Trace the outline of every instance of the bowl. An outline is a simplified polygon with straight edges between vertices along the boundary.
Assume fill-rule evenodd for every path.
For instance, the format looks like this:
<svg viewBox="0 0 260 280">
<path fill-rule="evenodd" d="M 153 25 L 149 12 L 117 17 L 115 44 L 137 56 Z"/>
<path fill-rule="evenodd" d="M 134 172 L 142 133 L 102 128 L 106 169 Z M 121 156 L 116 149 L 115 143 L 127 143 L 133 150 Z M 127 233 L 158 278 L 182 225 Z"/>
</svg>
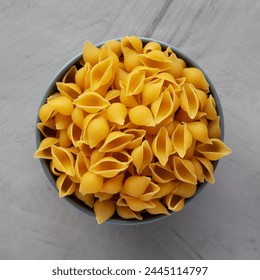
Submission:
<svg viewBox="0 0 260 280">
<path fill-rule="evenodd" d="M 142 41 L 144 45 L 150 42 L 156 42 L 161 45 L 162 49 L 166 50 L 169 46 L 175 53 L 177 57 L 183 59 L 186 63 L 188 67 L 195 67 L 201 70 L 205 76 L 207 81 L 209 85 L 210 94 L 214 97 L 216 104 L 216 108 L 217 112 L 220 117 L 221 138 L 222 142 L 224 138 L 224 120 L 222 108 L 217 92 L 213 84 L 206 73 L 204 71 L 195 61 L 185 54 L 173 46 L 164 42 L 159 41 L 151 38 L 139 37 Z M 84 54 L 80 53 L 64 65 L 58 72 L 51 81 L 45 93 L 41 102 L 40 107 L 45 103 L 48 97 L 57 91 L 56 82 L 60 82 L 64 76 L 73 65 L 77 67 L 79 66 Z M 106 223 L 116 224 L 123 225 L 136 225 L 145 224 L 157 221 L 165 218 L 169 216 L 165 215 L 152 215 L 148 213 L 144 213 L 143 220 L 125 220 L 117 216 L 113 217 L 106 221 Z M 63 197 L 67 200 L 67 201 L 83 212 L 90 216 L 94 218 L 95 216 L 92 208 L 89 207 L 82 202 L 73 195 Z M 56 183 L 55 184 L 57 177 L 50 171 L 49 164 L 49 160 L 43 159 L 41 157 L 40 161 L 45 174 L 56 191 L 57 190 Z M 192 197 L 185 200 L 185 205 L 196 198 L 203 189 L 204 189 L 208 182 L 207 181 L 197 184 L 197 191 Z M 44 137 L 38 129 L 36 129 L 36 142 L 37 148 Z M 217 161 L 213 161 L 213 165 L 214 171 L 217 166 L 219 160 L 215 160 Z M 97 47 L 101 47 L 106 41 L 94 45 Z M 119 41 L 123 38 L 110 39 Z M 39 124 L 40 120 L 38 116 L 36 122 Z M 170 211 L 170 216 L 176 214 Z"/>
</svg>

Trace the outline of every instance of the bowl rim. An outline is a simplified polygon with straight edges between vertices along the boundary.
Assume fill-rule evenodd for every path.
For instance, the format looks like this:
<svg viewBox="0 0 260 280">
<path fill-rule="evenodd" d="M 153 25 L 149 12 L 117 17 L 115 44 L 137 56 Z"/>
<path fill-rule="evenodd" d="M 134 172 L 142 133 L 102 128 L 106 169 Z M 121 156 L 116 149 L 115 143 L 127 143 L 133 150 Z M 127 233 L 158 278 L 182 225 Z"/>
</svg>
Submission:
<svg viewBox="0 0 260 280">
<path fill-rule="evenodd" d="M 201 70 L 205 76 L 207 81 L 209 85 L 209 91 L 215 99 L 217 112 L 220 117 L 221 136 L 221 140 L 224 141 L 224 116 L 219 96 L 212 82 L 209 77 L 197 62 L 181 51 L 177 48 L 168 43 L 163 42 L 152 38 L 144 37 L 137 37 L 140 38 L 144 45 L 150 42 L 156 42 L 160 44 L 163 49 L 171 48 L 178 58 L 182 59 L 186 62 L 188 66 L 197 68 Z M 73 65 L 77 65 L 79 61 L 83 59 L 83 53 L 81 52 L 68 61 L 65 65 L 63 65 L 60 69 L 54 76 L 49 83 L 41 102 L 39 107 L 38 112 L 42 105 L 45 104 L 48 97 L 55 92 L 56 86 L 56 82 L 61 81 L 64 76 L 67 72 Z M 176 212 L 169 211 L 170 215 L 158 214 L 160 215 L 148 215 L 143 220 L 139 220 L 133 219 L 125 220 L 119 217 L 112 217 L 103 223 L 107 223 L 117 225 L 126 225 L 130 226 L 137 225 L 142 225 L 158 221 L 174 215 Z M 73 195 L 62 197 L 76 208 L 94 218 L 95 216 L 92 208 L 91 208 L 86 205 Z M 40 158 L 40 162 L 45 174 L 52 185 L 57 192 L 56 181 L 55 182 L 56 175 L 52 174 L 49 168 L 49 160 Z M 209 182 L 205 181 L 202 183 L 197 183 L 197 189 L 195 194 L 190 198 L 185 199 L 185 206 L 193 199 L 198 196 L 200 192 L 201 192 Z M 39 129 L 38 130 L 36 126 L 36 145 L 37 150 L 41 141 L 44 138 Z M 123 37 L 119 37 L 107 40 L 94 44 L 98 48 L 108 42 L 112 40 L 121 41 Z M 220 160 L 212 161 L 213 165 L 213 170 L 215 170 Z M 36 125 L 41 122 L 37 113 Z"/>
</svg>

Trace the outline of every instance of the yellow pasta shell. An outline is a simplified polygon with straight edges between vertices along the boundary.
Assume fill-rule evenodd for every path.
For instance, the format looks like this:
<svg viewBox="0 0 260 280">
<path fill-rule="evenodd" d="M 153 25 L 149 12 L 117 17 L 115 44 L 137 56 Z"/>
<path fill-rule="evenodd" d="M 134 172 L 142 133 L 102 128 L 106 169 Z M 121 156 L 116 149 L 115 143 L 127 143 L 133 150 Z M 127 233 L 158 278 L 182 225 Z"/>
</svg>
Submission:
<svg viewBox="0 0 260 280">
<path fill-rule="evenodd" d="M 68 175 L 63 173 L 58 178 L 56 182 L 56 185 L 59 192 L 59 197 L 64 197 L 68 195 L 70 195 L 75 191 L 76 187 L 76 183 L 72 182 L 69 177 Z"/>
<path fill-rule="evenodd" d="M 100 224 L 101 224 L 112 217 L 114 215 L 115 211 L 115 204 L 112 200 L 108 200 L 102 201 L 97 200 L 94 205 L 94 211 L 96 219 L 99 225 Z"/>
<path fill-rule="evenodd" d="M 55 111 L 64 115 L 71 115 L 72 112 L 74 108 L 72 101 L 67 97 L 63 96 L 60 96 L 54 99 L 51 99 L 47 101 L 47 105 L 48 103 Z"/>
<path fill-rule="evenodd" d="M 39 111 L 39 116 L 40 120 L 44 123 L 46 122 L 54 116 L 55 116 L 56 113 L 54 108 L 47 103 L 46 103 L 42 105 Z"/>
<path fill-rule="evenodd" d="M 192 184 L 196 184 L 197 182 L 197 180 L 195 168 L 191 161 L 186 159 L 182 159 L 176 156 L 174 156 L 173 159 L 174 169 L 174 173 L 177 179 L 178 179 L 183 182 L 191 183 Z"/>
<path fill-rule="evenodd" d="M 185 198 L 183 198 L 179 196 L 172 193 L 167 195 L 165 200 L 166 202 L 166 204 L 169 210 L 176 212 L 178 212 L 182 210 L 184 206 Z"/>
<path fill-rule="evenodd" d="M 197 185 L 196 184 L 192 184 L 185 182 L 179 182 L 176 187 L 173 191 L 172 193 L 179 196 L 184 198 L 188 198 L 192 197 L 195 193 L 197 189 Z"/>
<path fill-rule="evenodd" d="M 74 158 L 72 154 L 67 148 L 59 147 L 58 147 L 54 145 L 50 147 L 52 148 L 51 149 L 53 157 L 53 166 L 58 170 L 67 174 L 68 175 L 73 176 L 75 175 L 74 162 Z"/>
<path fill-rule="evenodd" d="M 143 201 L 137 198 L 126 196 L 124 196 L 125 202 L 126 200 L 127 205 L 131 210 L 139 212 L 140 211 L 150 208 L 153 208 L 157 205 L 151 201 Z"/>
<path fill-rule="evenodd" d="M 82 176 L 79 188 L 79 192 L 84 195 L 87 194 L 93 194 L 98 192 L 101 191 L 101 190 L 103 186 L 103 177 L 97 174 L 95 174 L 89 171 L 88 171 Z"/>
<path fill-rule="evenodd" d="M 64 96 L 68 98 L 73 101 L 75 99 L 79 96 L 82 92 L 81 88 L 76 84 L 74 83 L 69 83 L 57 82 L 56 84 L 61 96 Z"/>
<path fill-rule="evenodd" d="M 83 59 L 85 63 L 89 62 L 92 66 L 98 63 L 98 61 L 101 50 L 93 45 L 91 42 L 87 41 L 84 43 L 83 52 Z"/>
<path fill-rule="evenodd" d="M 121 191 L 124 194 L 128 195 L 132 197 L 140 197 L 145 191 L 149 184 L 150 184 L 151 180 L 149 177 L 143 176 L 131 176 L 129 177 L 128 177 L 124 183 L 124 184 Z"/>
<path fill-rule="evenodd" d="M 204 155 L 207 159 L 212 160 L 217 160 L 225 156 L 226 156 L 232 152 L 231 149 L 226 146 L 220 139 L 219 139 L 214 138 L 210 139 L 211 143 L 204 143 L 197 146 L 197 151 Z"/>
<path fill-rule="evenodd" d="M 208 143 L 210 141 L 208 135 L 208 130 L 207 126 L 203 123 L 199 121 L 194 121 L 196 122 L 187 123 L 185 124 L 192 135 L 192 136 L 194 139 L 199 141 L 203 143 Z"/>
<path fill-rule="evenodd" d="M 165 166 L 163 166 L 158 162 L 154 163 L 150 163 L 149 166 L 149 167 L 151 171 L 153 180 L 159 183 L 166 183 L 171 181 L 175 179 L 175 176 L 173 171 L 167 163 Z"/>
<path fill-rule="evenodd" d="M 120 162 L 120 161 L 112 157 L 105 157 L 103 158 L 91 166 L 90 165 L 89 171 L 102 176 L 106 178 L 111 178 L 115 176 L 120 172 L 125 170 L 128 166 L 128 164 Z"/>
<path fill-rule="evenodd" d="M 208 132 L 209 138 L 216 138 L 220 139 L 221 137 L 220 119 L 219 115 L 215 120 L 209 121 L 208 126 Z"/>
<path fill-rule="evenodd" d="M 142 93 L 142 104 L 146 106 L 158 99 L 161 93 L 163 84 L 163 79 L 156 79 L 146 84 L 145 83 Z"/>
<path fill-rule="evenodd" d="M 106 116 L 108 120 L 109 121 L 117 124 L 122 125 L 126 122 L 125 121 L 127 114 L 127 109 L 125 105 L 121 103 L 113 103 L 107 108 L 106 112 Z"/>
<path fill-rule="evenodd" d="M 157 68 L 163 71 L 167 70 L 171 68 L 172 63 L 167 57 L 164 53 L 158 50 L 153 50 L 155 51 L 151 51 L 146 54 L 140 54 L 138 57 L 139 61 L 144 65 L 148 67 L 155 68 Z"/>
<path fill-rule="evenodd" d="M 136 36 L 126 36 L 121 39 L 121 48 L 123 51 L 126 47 L 132 50 L 133 50 L 138 53 L 142 53 L 143 48 L 143 44 L 140 38 Z"/>
<path fill-rule="evenodd" d="M 106 108 L 110 105 L 109 101 L 108 101 L 99 94 L 95 92 L 84 92 L 84 93 L 80 95 L 77 99 L 75 99 L 73 103 L 78 107 L 84 110 L 89 113 L 96 113 Z"/>
<path fill-rule="evenodd" d="M 109 179 L 105 182 L 101 191 L 105 193 L 111 194 L 115 194 L 120 192 L 123 185 L 124 174 L 119 174 Z"/>
<path fill-rule="evenodd" d="M 155 126 L 155 121 L 153 117 L 152 113 L 149 108 L 143 105 L 139 105 L 129 109 L 129 115 L 130 121 L 134 124 L 142 126 Z"/>
<path fill-rule="evenodd" d="M 140 213 L 132 211 L 129 207 L 125 206 L 122 206 L 116 205 L 116 211 L 119 217 L 123 218 L 124 219 L 134 219 L 143 220 L 142 215 L 141 217 Z"/>
<path fill-rule="evenodd" d="M 180 103 L 180 107 L 188 114 L 191 119 L 194 119 L 198 112 L 199 106 L 199 100 L 196 93 L 193 89 L 189 84 L 185 83 L 182 88 L 183 89 L 179 99 Z"/>
<path fill-rule="evenodd" d="M 194 67 L 191 67 L 183 69 L 183 75 L 186 79 L 187 83 L 189 83 L 193 84 L 195 88 L 207 91 L 209 91 L 209 85 L 204 75 L 200 69 Z"/>
<path fill-rule="evenodd" d="M 51 147 L 59 142 L 59 139 L 51 137 L 47 137 L 42 140 L 37 150 L 34 154 L 34 158 L 39 158 L 52 159 L 52 154 Z"/>
<path fill-rule="evenodd" d="M 155 205 L 155 207 L 153 208 L 147 208 L 146 211 L 151 214 L 154 215 L 162 214 L 166 215 L 170 215 L 168 211 L 164 205 L 158 200 L 157 199 L 153 199 L 152 201 Z"/>
</svg>

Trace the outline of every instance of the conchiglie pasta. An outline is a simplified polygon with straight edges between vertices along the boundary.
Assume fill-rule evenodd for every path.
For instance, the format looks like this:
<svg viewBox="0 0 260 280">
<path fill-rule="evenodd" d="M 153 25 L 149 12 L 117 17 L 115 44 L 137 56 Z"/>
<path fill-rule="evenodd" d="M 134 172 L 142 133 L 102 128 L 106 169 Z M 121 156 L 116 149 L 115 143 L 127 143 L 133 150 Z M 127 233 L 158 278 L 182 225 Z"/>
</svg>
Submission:
<svg viewBox="0 0 260 280">
<path fill-rule="evenodd" d="M 83 49 L 83 57 L 64 74 L 57 82 L 39 111 L 39 122 L 37 126 L 41 134 L 39 146 L 33 157 L 43 159 L 55 180 L 60 197 L 71 196 L 79 200 L 81 207 L 91 208 L 99 225 L 112 218 L 144 220 L 154 215 L 169 215 L 182 210 L 186 200 L 192 198 L 203 182 L 215 183 L 214 167 L 217 160 L 232 152 L 222 141 L 222 122 L 219 109 L 206 77 L 201 70 L 188 64 L 170 47 L 164 47 L 158 42 L 142 40 L 136 36 L 127 36 L 119 40 L 111 40 L 98 47 L 86 40 Z"/>
</svg>

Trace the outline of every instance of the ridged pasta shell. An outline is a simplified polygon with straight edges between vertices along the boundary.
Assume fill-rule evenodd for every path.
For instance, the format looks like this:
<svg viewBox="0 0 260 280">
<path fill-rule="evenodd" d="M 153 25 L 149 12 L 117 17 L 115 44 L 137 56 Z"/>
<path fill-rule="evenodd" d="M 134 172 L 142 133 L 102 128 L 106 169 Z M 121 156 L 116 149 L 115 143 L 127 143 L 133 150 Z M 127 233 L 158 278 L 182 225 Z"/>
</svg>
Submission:
<svg viewBox="0 0 260 280">
<path fill-rule="evenodd" d="M 57 130 L 67 129 L 67 127 L 71 124 L 72 120 L 70 115 L 63 115 L 59 113 L 57 113 L 54 118 L 55 122 L 55 126 Z"/>
<path fill-rule="evenodd" d="M 154 163 L 150 163 L 149 166 L 150 169 L 152 174 L 152 177 L 155 182 L 162 183 L 167 183 L 175 179 L 174 171 L 173 171 L 169 165 L 170 164 L 165 164 L 167 165 L 163 166 L 158 162 Z"/>
<path fill-rule="evenodd" d="M 197 183 L 197 179 L 194 165 L 192 163 L 190 160 L 180 158 L 176 156 L 173 157 L 174 173 L 176 177 L 176 178 L 183 182 L 192 183 L 190 184 L 195 184 Z"/>
<path fill-rule="evenodd" d="M 125 95 L 127 96 L 131 96 L 140 94 L 143 90 L 144 86 L 145 72 L 143 71 L 132 71 L 132 72 L 128 74 L 122 82 L 121 85 L 125 90 Z"/>
<path fill-rule="evenodd" d="M 148 67 L 157 68 L 163 71 L 167 70 L 171 68 L 172 63 L 167 57 L 164 53 L 158 50 L 150 51 L 150 52 L 146 54 L 140 54 L 138 57 L 139 61 L 144 65 Z"/>
<path fill-rule="evenodd" d="M 154 199 L 157 198 L 155 199 L 159 198 L 159 199 L 166 196 L 170 193 L 172 193 L 179 183 L 180 182 L 174 181 L 169 181 L 171 182 L 163 183 L 158 183 L 158 185 L 160 189 L 154 196 Z"/>
<path fill-rule="evenodd" d="M 78 107 L 75 107 L 71 115 L 72 122 L 82 129 L 83 129 L 84 115 L 82 109 Z"/>
<path fill-rule="evenodd" d="M 143 44 L 140 38 L 136 36 L 125 36 L 125 37 L 121 39 L 121 48 L 123 51 L 126 47 L 132 50 L 133 50 L 138 53 L 142 53 L 143 48 Z"/>
<path fill-rule="evenodd" d="M 53 157 L 53 166 L 58 170 L 67 174 L 68 175 L 73 176 L 75 175 L 74 162 L 74 158 L 72 154 L 67 148 L 59 147 L 58 147 L 54 145 L 51 146 L 51 150 Z"/>
<path fill-rule="evenodd" d="M 108 45 L 115 54 L 119 57 L 122 55 L 121 44 L 122 43 L 116 40 L 111 40 L 109 41 L 108 41 L 104 44 L 107 45 Z"/>
<path fill-rule="evenodd" d="M 129 176 L 124 183 L 122 188 L 121 193 L 132 197 L 140 197 L 145 191 L 149 185 L 151 181 L 152 180 L 148 177 L 144 176 Z"/>
<path fill-rule="evenodd" d="M 153 117 L 153 115 L 150 109 L 147 107 L 143 105 L 138 105 L 134 107 L 129 109 L 129 115 L 130 121 L 134 124 L 142 126 L 155 126 L 155 121 Z"/>
<path fill-rule="evenodd" d="M 92 194 L 86 194 L 84 195 L 80 193 L 78 189 L 76 189 L 74 193 L 74 194 L 77 198 L 83 202 L 88 206 L 92 208 L 93 208 L 94 204 L 94 195 Z"/>
<path fill-rule="evenodd" d="M 63 96 L 60 96 L 54 99 L 51 99 L 47 101 L 47 105 L 48 103 L 55 111 L 64 115 L 71 115 L 72 112 L 74 108 L 72 101 L 67 97 Z"/>
<path fill-rule="evenodd" d="M 160 190 L 159 186 L 155 183 L 154 182 L 150 182 L 148 186 L 145 190 L 145 192 L 138 198 L 141 199 L 143 201 L 151 201 L 156 193 Z"/>
<path fill-rule="evenodd" d="M 119 68 L 116 73 L 115 72 L 113 84 L 115 89 L 120 90 L 121 90 L 121 85 L 120 85 L 122 80 L 124 80 L 128 73 L 123 69 Z"/>
<path fill-rule="evenodd" d="M 93 194 L 98 192 L 101 191 L 101 190 L 103 186 L 103 177 L 97 174 L 95 174 L 89 171 L 87 171 L 81 178 L 81 180 L 79 188 L 79 192 L 84 195 L 87 194 Z"/>
<path fill-rule="evenodd" d="M 138 105 L 138 103 L 135 97 L 135 96 L 128 95 L 127 97 L 125 90 L 125 89 L 126 88 L 122 87 L 120 97 L 120 102 L 126 106 L 127 107 L 134 107 Z"/>
<path fill-rule="evenodd" d="M 155 205 L 155 207 L 153 208 L 147 208 L 146 211 L 151 214 L 154 215 L 164 214 L 165 215 L 170 215 L 168 211 L 164 205 L 158 200 L 157 199 L 153 199 L 152 201 Z"/>
<path fill-rule="evenodd" d="M 213 138 L 209 140 L 212 142 L 210 143 L 204 143 L 197 146 L 197 151 L 204 155 L 207 159 L 215 161 L 225 156 L 226 156 L 232 152 L 231 149 L 226 146 L 220 139 Z"/>
<path fill-rule="evenodd" d="M 125 202 L 126 200 L 127 205 L 131 210 L 136 211 L 138 212 L 149 208 L 153 208 L 156 207 L 155 203 L 154 203 L 151 201 L 143 201 L 137 198 L 126 196 L 124 196 Z"/>
<path fill-rule="evenodd" d="M 83 59 L 85 63 L 89 63 L 93 66 L 98 63 L 99 57 L 101 50 L 93 45 L 91 42 L 87 41 L 84 43 L 83 52 Z"/>
<path fill-rule="evenodd" d="M 81 88 L 76 84 L 74 83 L 67 83 L 57 82 L 56 84 L 61 96 L 64 96 L 68 98 L 73 101 L 73 100 L 79 96 L 82 92 Z"/>
<path fill-rule="evenodd" d="M 69 138 L 72 142 L 75 147 L 78 147 L 78 143 L 76 142 L 80 141 L 81 137 L 82 130 L 81 129 L 81 128 L 76 125 L 77 124 L 72 123 L 68 126 L 67 130 L 67 134 Z"/>
<path fill-rule="evenodd" d="M 133 159 L 133 161 L 132 161 L 136 168 L 138 174 L 139 174 L 143 171 L 145 167 L 149 165 L 151 162 L 153 158 L 153 153 L 151 148 L 147 140 L 146 140 L 140 145 L 142 146 L 137 147 L 132 151 L 131 155 Z"/>
<path fill-rule="evenodd" d="M 112 217 L 114 215 L 115 211 L 115 204 L 113 200 L 107 200 L 101 201 L 97 200 L 94 205 L 94 211 L 96 219 L 98 224 L 101 224 Z"/>
<path fill-rule="evenodd" d="M 209 85 L 204 75 L 200 69 L 194 67 L 191 67 L 183 69 L 183 75 L 186 79 L 187 83 L 192 83 L 195 88 L 207 91 L 209 91 Z"/>
<path fill-rule="evenodd" d="M 196 93 L 191 87 L 189 84 L 185 83 L 182 88 L 183 89 L 180 95 L 179 102 L 180 100 L 180 107 L 188 114 L 191 119 L 194 119 L 198 112 L 199 106 L 200 105 L 199 100 Z"/>
<path fill-rule="evenodd" d="M 124 219 L 132 219 L 143 220 L 143 219 L 140 213 L 132 211 L 129 207 L 125 206 L 122 206 L 116 205 L 116 211 L 119 217 L 120 217 Z"/>
<path fill-rule="evenodd" d="M 45 138 L 49 137 L 56 138 L 57 134 L 57 129 L 56 131 L 55 123 L 54 119 L 50 119 L 50 120 L 45 121 L 47 122 L 42 122 L 37 124 L 37 127 Z"/>
<path fill-rule="evenodd" d="M 161 51 L 161 45 L 159 43 L 155 42 L 149 42 L 144 46 L 143 51 L 144 55 L 145 54 L 151 51 L 152 51 L 156 50 Z"/>
<path fill-rule="evenodd" d="M 119 174 L 114 177 L 107 180 L 104 184 L 101 191 L 105 193 L 111 194 L 115 194 L 120 192 L 123 184 L 124 174 Z"/>
<path fill-rule="evenodd" d="M 182 61 L 178 58 L 176 58 L 172 60 L 172 64 L 170 69 L 166 71 L 169 72 L 174 78 L 178 78 L 182 77 L 183 73 L 183 65 Z"/>
<path fill-rule="evenodd" d="M 63 173 L 57 178 L 56 183 L 57 188 L 59 192 L 59 197 L 64 197 L 68 195 L 70 195 L 75 191 L 76 187 L 76 183 L 72 182 L 69 177 L 68 175 Z"/>
<path fill-rule="evenodd" d="M 108 58 L 112 58 L 113 63 L 112 64 L 113 75 L 115 74 L 119 67 L 119 59 L 118 57 L 107 44 L 104 44 L 101 49 L 101 51 L 99 57 L 99 62 L 100 62 Z"/>
<path fill-rule="evenodd" d="M 102 152 L 117 152 L 123 150 L 127 144 L 129 144 L 134 137 L 134 135 L 125 133 L 120 131 L 112 131 L 106 138 L 104 144 L 100 147 L 99 151 Z"/>
<path fill-rule="evenodd" d="M 169 210 L 176 212 L 178 212 L 182 210 L 184 208 L 185 198 L 183 198 L 179 196 L 172 193 L 171 193 L 167 195 L 165 199 L 166 204 Z"/>
<path fill-rule="evenodd" d="M 131 134 L 135 136 L 133 140 L 129 143 L 127 145 L 125 148 L 128 149 L 134 149 L 140 146 L 143 141 L 143 139 L 146 133 L 146 130 L 143 129 L 129 128 L 123 131 L 126 133 Z"/>
<path fill-rule="evenodd" d="M 75 83 L 80 87 L 82 91 L 87 90 L 85 89 L 90 88 L 90 73 L 91 67 L 90 63 L 87 62 L 83 67 L 78 70 L 75 76 Z"/>
<path fill-rule="evenodd" d="M 125 105 L 121 103 L 113 103 L 107 108 L 106 112 L 106 116 L 108 120 L 109 121 L 113 123 L 120 124 L 118 125 L 122 125 L 126 122 L 125 121 L 127 114 L 127 109 Z"/>
<path fill-rule="evenodd" d="M 67 129 L 63 129 L 59 131 L 59 146 L 65 148 L 67 148 L 71 146 L 72 145 L 72 141 L 71 140 L 68 136 L 67 131 Z"/>
<path fill-rule="evenodd" d="M 173 151 L 173 145 L 171 140 L 165 127 L 161 127 L 158 133 L 154 139 L 152 143 L 152 149 L 154 154 L 158 159 L 161 164 L 161 165 L 165 166 L 166 162 L 167 163 L 169 156 Z"/>
<path fill-rule="evenodd" d="M 46 103 L 42 105 L 39 111 L 39 116 L 40 120 L 44 123 L 51 119 L 51 118 L 55 116 L 56 113 L 54 108 L 47 103 Z"/>
<path fill-rule="evenodd" d="M 106 178 L 111 178 L 115 176 L 120 172 L 125 170 L 128 166 L 128 164 L 120 162 L 120 161 L 112 157 L 104 157 L 89 168 L 89 171 L 94 172 L 92 173 L 98 174 Z"/>
<path fill-rule="evenodd" d="M 179 182 L 176 187 L 173 191 L 172 193 L 181 197 L 185 198 L 189 198 L 193 196 L 196 192 L 197 188 L 197 186 L 196 184 L 192 184 L 184 182 Z"/>
<path fill-rule="evenodd" d="M 102 87 L 108 84 L 112 81 L 113 75 L 113 61 L 110 57 L 96 64 L 91 70 L 90 77 L 90 81 L 91 89 L 92 91 L 96 91 Z"/>
<path fill-rule="evenodd" d="M 124 67 L 126 70 L 126 71 L 130 73 L 131 72 L 137 67 L 142 65 L 138 59 L 138 54 L 137 52 L 126 47 L 123 49 L 124 61 Z"/>
<path fill-rule="evenodd" d="M 208 132 L 209 138 L 216 138 L 220 139 L 221 137 L 220 119 L 219 115 L 215 120 L 209 121 L 208 126 Z"/>
<path fill-rule="evenodd" d="M 203 175 L 205 180 L 210 183 L 214 184 L 215 182 L 214 174 L 214 170 L 213 165 L 211 161 L 203 157 L 196 157 L 196 159 L 200 164 L 203 171 Z"/>
<path fill-rule="evenodd" d="M 153 114 L 155 121 L 156 124 L 158 124 L 164 120 L 172 114 L 174 107 L 173 100 L 172 100 L 170 92 L 167 90 L 165 90 L 156 101 L 154 101 L 151 105 L 151 110 Z"/>
<path fill-rule="evenodd" d="M 81 179 L 83 175 L 87 172 L 90 165 L 90 161 L 86 156 L 83 151 L 81 151 L 77 154 L 75 164 L 75 174 L 77 178 Z"/>
<path fill-rule="evenodd" d="M 74 64 L 67 72 L 62 79 L 62 82 L 65 83 L 75 83 L 75 77 L 77 70 L 76 66 Z"/>
<path fill-rule="evenodd" d="M 73 103 L 78 107 L 84 110 L 89 113 L 96 113 L 106 108 L 110 105 L 109 101 L 108 101 L 99 94 L 95 92 L 84 92 L 84 93 L 80 95 L 77 99 L 75 99 Z"/>
<path fill-rule="evenodd" d="M 208 130 L 207 126 L 203 123 L 199 121 L 194 121 L 196 122 L 187 123 L 185 124 L 192 135 L 192 136 L 194 139 L 199 141 L 203 143 L 207 143 L 210 142 L 208 135 Z"/>
<path fill-rule="evenodd" d="M 190 131 L 188 130 L 187 126 L 182 124 L 178 124 L 174 131 L 172 135 L 172 141 L 174 149 L 182 159 L 185 155 L 187 151 L 192 144 L 192 135 Z"/>
<path fill-rule="evenodd" d="M 119 99 L 121 91 L 116 89 L 112 89 L 108 91 L 105 96 L 105 99 L 111 103 L 111 105 L 114 103 L 118 102 L 121 100 Z"/>
<path fill-rule="evenodd" d="M 95 147 L 102 141 L 106 138 L 109 133 L 109 126 L 105 116 L 101 115 L 97 115 L 99 116 L 94 116 L 91 120 L 91 116 L 87 119 L 83 125 L 83 136 L 90 147 L 91 148 Z M 89 123 L 88 119 L 90 119 Z"/>
<path fill-rule="evenodd" d="M 216 106 L 214 98 L 213 98 L 211 94 L 208 98 L 204 107 L 204 111 L 206 114 L 207 119 L 212 120 L 213 120 L 217 119 L 218 115 L 217 116 Z"/>
<path fill-rule="evenodd" d="M 142 93 L 142 104 L 146 106 L 150 104 L 159 98 L 160 95 L 162 90 L 163 80 L 164 79 L 155 79 L 150 82 L 145 84 Z"/>
<path fill-rule="evenodd" d="M 207 95 L 204 91 L 197 89 L 195 89 L 196 92 L 199 100 L 200 106 L 199 105 L 199 110 L 203 111 L 204 108 L 206 104 L 207 100 Z"/>
<path fill-rule="evenodd" d="M 34 158 L 39 158 L 52 159 L 52 152 L 51 147 L 59 142 L 59 139 L 51 137 L 46 137 L 48 138 L 44 138 L 39 145 L 38 149 L 37 150 L 34 154 Z"/>
</svg>

